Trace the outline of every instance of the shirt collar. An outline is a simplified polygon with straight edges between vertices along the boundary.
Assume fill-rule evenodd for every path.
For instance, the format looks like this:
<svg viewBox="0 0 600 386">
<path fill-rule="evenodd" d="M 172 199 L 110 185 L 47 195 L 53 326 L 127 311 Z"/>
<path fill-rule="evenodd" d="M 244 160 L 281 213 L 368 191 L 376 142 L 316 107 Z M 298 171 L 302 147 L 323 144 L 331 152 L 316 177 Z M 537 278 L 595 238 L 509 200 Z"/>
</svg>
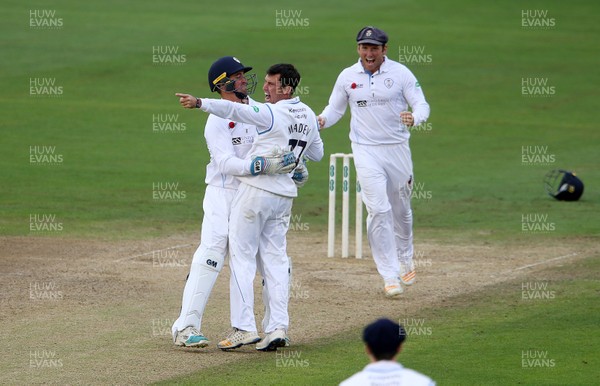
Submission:
<svg viewBox="0 0 600 386">
<path fill-rule="evenodd" d="M 403 369 L 403 366 L 399 363 L 395 361 L 387 360 L 379 360 L 381 361 L 374 362 L 367 365 L 364 369 L 365 370 L 378 371 L 387 371 Z"/>
<path fill-rule="evenodd" d="M 297 96 L 290 99 L 284 99 L 277 102 L 277 103 L 288 104 L 295 104 L 299 102 L 300 102 L 300 98 L 301 97 Z"/>
</svg>

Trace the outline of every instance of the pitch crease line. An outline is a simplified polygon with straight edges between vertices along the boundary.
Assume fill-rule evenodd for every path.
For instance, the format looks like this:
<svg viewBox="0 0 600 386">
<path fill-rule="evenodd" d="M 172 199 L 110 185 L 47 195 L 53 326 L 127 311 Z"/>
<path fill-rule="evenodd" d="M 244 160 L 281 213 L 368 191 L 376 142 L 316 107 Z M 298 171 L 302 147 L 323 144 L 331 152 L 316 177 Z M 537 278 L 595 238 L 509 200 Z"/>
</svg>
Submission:
<svg viewBox="0 0 600 386">
<path fill-rule="evenodd" d="M 119 259 L 118 259 L 114 261 L 119 262 L 132 259 L 143 256 L 151 254 L 158 252 L 166 251 L 168 250 L 182 248 L 190 246 L 192 246 L 195 244 L 180 244 L 182 245 L 178 245 L 162 249 L 152 251 L 132 256 Z"/>
<path fill-rule="evenodd" d="M 536 263 L 520 267 L 515 269 L 515 271 L 524 269 L 543 264 L 553 261 L 562 259 L 578 255 L 578 253 L 573 253 L 571 254 L 565 255 L 554 258 Z"/>
</svg>

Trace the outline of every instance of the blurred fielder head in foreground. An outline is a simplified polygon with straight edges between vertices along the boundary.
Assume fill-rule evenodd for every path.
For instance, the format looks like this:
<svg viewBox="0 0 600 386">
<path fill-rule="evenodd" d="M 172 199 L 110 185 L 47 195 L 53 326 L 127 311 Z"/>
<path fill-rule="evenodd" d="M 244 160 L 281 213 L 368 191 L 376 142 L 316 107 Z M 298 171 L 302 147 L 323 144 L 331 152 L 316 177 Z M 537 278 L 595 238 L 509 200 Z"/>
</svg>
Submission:
<svg viewBox="0 0 600 386">
<path fill-rule="evenodd" d="M 340 383 L 340 386 L 365 386 L 384 385 L 411 386 L 435 386 L 435 382 L 430 378 L 416 371 L 404 367 L 395 360 L 401 350 L 402 344 L 406 338 L 406 332 L 403 326 L 388 319 L 378 319 L 365 328 L 363 334 L 363 340 L 366 346 L 366 351 L 371 361 L 363 370 L 355 374 L 351 377 Z"/>
</svg>

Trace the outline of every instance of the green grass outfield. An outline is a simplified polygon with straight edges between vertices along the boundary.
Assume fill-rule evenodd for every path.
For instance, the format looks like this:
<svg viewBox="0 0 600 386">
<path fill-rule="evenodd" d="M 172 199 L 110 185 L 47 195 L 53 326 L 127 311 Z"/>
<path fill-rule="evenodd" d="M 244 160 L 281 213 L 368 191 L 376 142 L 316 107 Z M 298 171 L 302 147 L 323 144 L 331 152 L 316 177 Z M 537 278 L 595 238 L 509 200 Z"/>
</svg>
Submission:
<svg viewBox="0 0 600 386">
<path fill-rule="evenodd" d="M 599 212 L 599 170 L 596 87 L 600 80 L 595 44 L 600 30 L 594 18 L 600 6 L 588 1 L 573 7 L 562 2 L 495 2 L 373 1 L 366 8 L 362 3 L 307 1 L 293 5 L 277 2 L 240 4 L 227 11 L 220 3 L 118 2 L 4 2 L 1 35 L 2 65 L 0 99 L 2 110 L 1 205 L 0 234 L 126 238 L 154 237 L 175 232 L 196 231 L 200 225 L 204 170 L 208 155 L 202 135 L 206 114 L 181 109 L 173 95 L 177 90 L 209 97 L 206 74 L 212 60 L 231 53 L 254 67 L 260 81 L 266 67 L 279 61 L 295 63 L 303 75 L 302 97 L 318 113 L 324 107 L 338 72 L 356 60 L 354 35 L 360 27 L 370 22 L 389 32 L 389 57 L 398 61 L 401 50 L 422 50 L 425 59 L 408 65 L 420 80 L 432 109 L 428 130 L 414 132 L 411 141 L 417 181 L 432 199 L 414 200 L 416 232 L 437 237 L 483 238 L 492 241 L 522 237 L 522 214 L 540 214 L 556 226 L 551 236 L 598 235 L 600 224 L 591 214 Z M 314 230 L 322 230 L 326 221 L 328 159 L 310 165 L 311 176 L 293 211 Z M 548 170 L 559 167 L 576 170 L 587 185 L 581 203 L 556 203 L 544 194 L 541 179 Z M 322 132 L 327 153 L 349 151 L 348 116 L 335 127 Z M 551 29 L 522 29 L 523 10 L 545 10 L 555 26 Z M 522 96 L 522 78 L 545 80 L 554 94 L 538 97 Z M 30 215 L 52 215 L 63 229 L 46 232 L 30 231 Z M 277 27 L 277 10 L 299 11 L 304 28 Z M 52 81 L 62 90 L 60 95 L 30 95 L 30 80 Z M 153 200 L 155 183 L 170 183 L 183 200 Z M 160 64 L 153 62 L 153 47 L 176 51 L 181 64 Z M 178 132 L 154 132 L 153 122 L 155 115 L 180 123 Z M 62 156 L 60 163 L 32 163 L 30 158 L 35 148 Z M 552 162 L 546 165 L 542 159 L 522 164 L 523 146 L 539 149 Z M 30 28 L 31 18 L 38 20 L 62 20 L 62 27 L 55 29 Z M 53 17 L 34 16 L 43 10 L 56 12 Z M 262 100 L 260 88 L 255 97 Z"/>
<path fill-rule="evenodd" d="M 260 81 L 266 67 L 277 62 L 294 62 L 302 74 L 302 99 L 319 113 L 325 105 L 337 74 L 356 60 L 354 36 L 361 27 L 371 23 L 389 32 L 388 56 L 397 61 L 402 50 L 423 50 L 424 59 L 408 65 L 420 81 L 432 110 L 428 127 L 414 132 L 411 141 L 416 180 L 425 198 L 414 199 L 415 239 L 464 244 L 552 242 L 581 238 L 599 240 L 600 133 L 597 128 L 598 42 L 600 4 L 594 2 L 534 1 L 370 1 L 366 4 L 346 1 L 258 2 L 222 3 L 218 2 L 100 1 L 30 1 L 4 0 L 0 30 L 0 103 L 2 107 L 0 154 L 0 235 L 16 235 L 105 239 L 140 239 L 198 232 L 202 216 L 203 182 L 208 155 L 202 133 L 206 114 L 182 110 L 173 94 L 179 91 L 209 97 L 206 75 L 209 65 L 220 56 L 233 54 L 254 68 Z M 518 287 L 496 288 L 509 299 L 489 307 L 476 299 L 474 308 L 430 310 L 432 334 L 407 342 L 405 363 L 438 379 L 469 385 L 473 379 L 485 379 L 487 383 L 586 383 L 593 364 L 590 353 L 597 352 L 597 340 L 585 339 L 587 330 L 594 330 L 592 284 L 587 281 L 562 280 L 557 286 L 571 295 L 521 308 Z M 283 368 L 297 378 L 327 376 L 333 367 L 355 370 L 365 364 L 362 355 L 338 355 L 362 350 L 357 338 L 351 347 L 345 341 L 296 347 L 310 359 L 309 370 Z M 294 214 L 314 232 L 323 232 L 326 226 L 328 158 L 310 165 L 311 178 L 294 204 Z M 554 167 L 576 170 L 587 186 L 581 202 L 558 203 L 543 193 L 542 177 Z M 327 153 L 349 152 L 348 115 L 335 127 L 322 131 Z M 547 350 L 556 367 L 521 369 L 522 350 Z M 153 48 L 170 50 L 183 63 L 162 65 L 153 61 Z M 538 96 L 522 95 L 523 79 L 546 82 L 548 89 Z M 155 184 L 170 184 L 179 200 L 154 200 Z M 564 332 L 573 326 L 574 342 L 566 351 L 554 332 L 557 325 Z M 179 131 L 155 132 L 153 120 L 158 116 L 169 120 Z M 31 95 L 38 81 L 53 84 L 51 94 Z M 299 19 L 303 28 L 277 27 L 278 19 Z M 552 23 L 552 28 L 523 28 L 523 14 L 534 23 Z M 524 150 L 535 149 L 540 157 L 523 163 Z M 352 371 L 337 372 L 323 382 L 339 381 Z M 31 28 L 32 23 L 60 24 L 57 28 Z M 526 221 L 545 230 L 523 232 Z M 597 260 L 581 264 L 597 273 Z M 276 371 L 273 358 L 268 357 L 266 371 Z M 36 225 L 51 225 L 48 231 L 31 231 Z M 543 319 L 540 315 L 556 315 L 556 320 Z M 254 369 L 259 363 L 240 363 Z M 523 339 L 512 341 L 511 331 Z M 590 357 L 586 365 L 575 360 Z M 260 83 L 255 98 L 261 100 Z M 35 162 L 37 150 L 43 162 Z M 463 323 L 452 322 L 461 315 Z"/>
<path fill-rule="evenodd" d="M 419 318 L 399 319 L 407 328 L 408 338 L 398 359 L 404 366 L 425 373 L 442 385 L 544 385 L 548 384 L 591 385 L 596 383 L 597 354 L 600 344 L 596 338 L 599 330 L 599 309 L 597 300 L 598 280 L 596 272 L 600 269 L 600 257 L 596 256 L 568 266 L 546 270 L 529 279 L 514 281 L 487 287 L 484 291 L 449 299 L 443 306 L 424 310 L 419 313 Z M 184 377 L 160 383 L 187 385 L 224 385 L 237 384 L 241 378 L 246 385 L 334 385 L 347 378 L 364 367 L 368 362 L 361 339 L 362 329 L 342 333 L 332 339 L 312 345 L 294 345 L 287 349 L 265 354 L 265 358 L 241 361 L 235 365 L 225 365 Z"/>
</svg>

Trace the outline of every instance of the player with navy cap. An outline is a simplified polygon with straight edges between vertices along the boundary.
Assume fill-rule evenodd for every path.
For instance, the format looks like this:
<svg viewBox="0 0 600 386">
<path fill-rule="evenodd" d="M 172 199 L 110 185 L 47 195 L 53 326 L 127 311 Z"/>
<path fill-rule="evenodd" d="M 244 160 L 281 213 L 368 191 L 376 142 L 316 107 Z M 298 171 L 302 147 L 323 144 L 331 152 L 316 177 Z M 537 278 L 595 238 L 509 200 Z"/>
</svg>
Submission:
<svg viewBox="0 0 600 386">
<path fill-rule="evenodd" d="M 210 161 L 206 168 L 206 188 L 203 203 L 204 216 L 201 232 L 201 242 L 194 254 L 183 294 L 180 315 L 171 328 L 175 345 L 187 347 L 206 347 L 210 342 L 201 331 L 202 319 L 208 299 L 229 249 L 229 218 L 233 199 L 240 184 L 239 177 L 268 174 L 287 173 L 295 167 L 295 157 L 292 152 L 288 152 L 288 164 L 284 162 L 285 155 L 268 154 L 264 156 L 250 157 L 250 151 L 257 135 L 256 126 L 210 114 L 205 125 L 204 135 L 210 155 Z M 256 74 L 246 75 L 253 68 L 245 66 L 234 56 L 225 56 L 214 62 L 208 72 L 209 89 L 213 92 L 218 92 L 222 100 L 251 105 L 255 103 L 250 97 L 256 86 Z M 242 332 L 230 348 L 235 348 L 247 344 L 255 343 L 261 339 L 256 332 Z M 263 295 L 268 299 L 268 293 L 264 290 Z"/>
<path fill-rule="evenodd" d="M 232 282 L 230 295 L 232 331 L 217 346 L 223 349 L 235 348 L 229 344 L 239 341 L 240 334 L 256 333 L 253 283 L 258 261 L 264 270 L 265 286 L 269 294 L 268 300 L 270 312 L 269 321 L 264 329 L 265 336 L 256 346 L 256 350 L 271 351 L 288 344 L 287 332 L 289 325 L 289 276 L 290 262 L 286 252 L 287 246 L 286 236 L 289 225 L 293 200 L 298 194 L 298 188 L 306 182 L 308 175 L 303 160 L 319 161 L 323 156 L 323 143 L 320 137 L 317 119 L 312 109 L 293 94 L 301 79 L 300 72 L 290 63 L 277 63 L 267 69 L 263 86 L 266 103 L 249 106 L 228 101 L 194 97 L 188 94 L 176 93 L 182 106 L 189 108 L 197 107 L 208 113 L 230 119 L 236 119 L 256 126 L 257 136 L 251 151 L 262 155 L 275 147 L 291 150 L 295 154 L 296 166 L 293 174 L 260 175 L 255 177 L 239 177 L 241 182 L 231 207 L 229 236 L 230 242 L 230 267 Z"/>
<path fill-rule="evenodd" d="M 410 285 L 414 283 L 416 275 L 413 260 L 413 221 L 410 201 L 413 185 L 413 167 L 409 145 L 410 127 L 419 125 L 427 120 L 430 109 L 419 83 L 410 70 L 403 65 L 386 57 L 388 37 L 385 32 L 372 26 L 361 28 L 356 37 L 359 58 L 358 62 L 342 71 L 336 81 L 328 103 L 319 117 L 319 123 L 322 129 L 332 126 L 342 118 L 349 105 L 351 110 L 350 137 L 358 181 L 360 182 L 362 197 L 368 212 L 367 223 L 367 235 L 377 269 L 384 281 L 384 294 L 389 297 L 395 297 L 404 292 L 401 284 Z"/>
</svg>

